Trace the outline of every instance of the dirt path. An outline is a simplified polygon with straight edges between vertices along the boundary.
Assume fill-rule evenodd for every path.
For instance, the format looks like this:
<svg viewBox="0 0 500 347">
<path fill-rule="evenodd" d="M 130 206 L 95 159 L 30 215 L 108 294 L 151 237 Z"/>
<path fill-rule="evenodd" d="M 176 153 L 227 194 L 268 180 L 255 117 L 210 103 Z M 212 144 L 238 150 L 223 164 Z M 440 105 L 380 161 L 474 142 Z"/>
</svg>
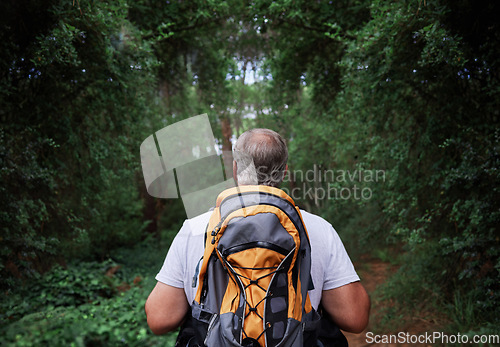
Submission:
<svg viewBox="0 0 500 347">
<path fill-rule="evenodd" d="M 373 299 L 375 290 L 386 281 L 389 276 L 397 270 L 395 266 L 377 259 L 364 259 L 359 264 L 355 264 L 364 286 L 372 299 L 370 322 L 367 328 L 361 334 L 355 334 L 344 332 L 350 347 L 375 346 L 385 347 L 406 346 L 429 346 L 429 344 L 388 343 L 375 343 L 375 334 L 378 334 L 380 341 L 383 335 L 396 335 L 401 332 L 416 335 L 425 334 L 425 332 L 430 332 L 436 330 L 436 325 L 434 321 L 428 321 L 413 317 L 409 317 L 410 323 L 403 326 L 403 328 L 399 327 L 395 327 L 396 330 L 380 332 L 380 331 L 375 332 L 373 328 L 376 323 L 376 320 L 381 318 L 379 314 L 382 308 L 381 304 Z"/>
</svg>

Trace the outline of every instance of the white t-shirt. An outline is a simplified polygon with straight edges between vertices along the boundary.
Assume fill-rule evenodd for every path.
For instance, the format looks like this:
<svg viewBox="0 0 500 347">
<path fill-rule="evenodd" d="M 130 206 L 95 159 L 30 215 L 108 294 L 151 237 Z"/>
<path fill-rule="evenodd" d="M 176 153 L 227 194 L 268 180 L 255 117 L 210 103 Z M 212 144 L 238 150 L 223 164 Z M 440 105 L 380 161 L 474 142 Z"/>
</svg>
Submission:
<svg viewBox="0 0 500 347">
<path fill-rule="evenodd" d="M 333 289 L 359 280 L 353 265 L 337 233 L 329 222 L 320 217 L 301 210 L 302 217 L 309 235 L 311 246 L 311 272 L 314 288 L 309 294 L 312 306 L 317 309 L 321 299 L 322 290 Z M 184 288 L 188 302 L 192 303 L 196 293 L 198 282 L 196 271 L 197 265 L 201 266 L 200 260 L 204 252 L 204 236 L 208 222 L 212 212 L 208 212 L 185 221 L 182 227 L 171 245 L 163 265 L 156 278 L 160 282 L 179 288 Z"/>
</svg>

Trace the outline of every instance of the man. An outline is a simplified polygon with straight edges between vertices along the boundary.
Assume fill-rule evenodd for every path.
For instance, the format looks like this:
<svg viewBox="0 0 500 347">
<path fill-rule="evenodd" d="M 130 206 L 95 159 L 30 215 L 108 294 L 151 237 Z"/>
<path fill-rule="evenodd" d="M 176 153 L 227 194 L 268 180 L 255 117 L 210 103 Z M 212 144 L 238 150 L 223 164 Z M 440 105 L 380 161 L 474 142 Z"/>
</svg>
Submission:
<svg viewBox="0 0 500 347">
<path fill-rule="evenodd" d="M 364 330 L 368 323 L 370 304 L 369 298 L 357 275 L 346 251 L 337 233 L 329 223 L 320 217 L 300 210 L 311 242 L 311 272 L 314 288 L 309 293 L 312 306 L 317 309 L 320 304 L 339 328 L 348 332 L 359 333 Z M 208 212 L 185 222 L 171 245 L 162 268 L 156 277 L 158 282 L 147 300 L 145 307 L 148 324 L 155 335 L 164 334 L 177 328 L 182 322 L 196 294 L 197 284 L 196 268 L 201 264 L 200 260 L 204 250 L 204 234 L 211 212 Z M 260 184 L 277 187 L 282 181 L 287 168 L 288 152 L 284 141 L 278 133 L 268 129 L 253 129 L 242 134 L 234 146 L 233 176 L 238 185 Z"/>
</svg>

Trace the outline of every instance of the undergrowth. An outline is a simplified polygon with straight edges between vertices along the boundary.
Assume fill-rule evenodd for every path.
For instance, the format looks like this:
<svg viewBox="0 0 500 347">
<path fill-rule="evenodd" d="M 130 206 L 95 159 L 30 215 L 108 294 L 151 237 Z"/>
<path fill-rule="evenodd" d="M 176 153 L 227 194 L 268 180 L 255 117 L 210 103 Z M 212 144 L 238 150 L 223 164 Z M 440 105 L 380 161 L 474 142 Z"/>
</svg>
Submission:
<svg viewBox="0 0 500 347">
<path fill-rule="evenodd" d="M 445 263 L 454 260 L 444 258 L 438 251 L 439 244 L 432 245 L 428 244 L 427 247 L 407 252 L 399 256 L 401 264 L 397 272 L 378 288 L 373 295 L 374 303 L 378 308 L 376 316 L 372 318 L 375 323 L 374 329 L 379 332 L 384 333 L 409 330 L 415 333 L 420 333 L 432 331 L 441 331 L 449 334 L 476 335 L 496 335 L 500 334 L 498 317 L 490 306 L 478 311 L 482 296 L 475 294 L 474 286 L 478 286 L 476 282 L 453 284 L 449 274 L 443 269 L 446 269 Z M 430 273 L 436 274 L 440 272 L 441 276 L 429 277 Z M 442 285 L 448 282 L 448 286 Z M 468 290 L 463 289 L 469 286 Z"/>
<path fill-rule="evenodd" d="M 65 267 L 57 266 L 47 273 L 24 283 L 19 281 L 15 290 L 6 291 L 0 300 L 0 338 L 4 346 L 38 346 L 42 345 L 59 346 L 174 346 L 176 334 L 174 333 L 159 337 L 152 334 L 147 325 L 144 307 L 146 299 L 156 282 L 154 278 L 162 264 L 168 247 L 159 245 L 152 240 L 146 240 L 132 249 L 119 249 L 110 254 L 107 260 L 100 262 L 72 262 Z"/>
</svg>

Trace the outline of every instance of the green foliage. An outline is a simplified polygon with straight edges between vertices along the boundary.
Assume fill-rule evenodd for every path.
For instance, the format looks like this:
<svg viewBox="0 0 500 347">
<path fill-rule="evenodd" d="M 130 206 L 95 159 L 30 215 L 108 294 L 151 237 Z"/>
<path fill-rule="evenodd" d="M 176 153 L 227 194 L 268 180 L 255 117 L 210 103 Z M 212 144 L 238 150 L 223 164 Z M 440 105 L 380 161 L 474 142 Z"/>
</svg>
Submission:
<svg viewBox="0 0 500 347">
<path fill-rule="evenodd" d="M 162 337 L 156 337 L 148 329 L 144 312 L 144 306 L 147 296 L 155 284 L 154 275 L 166 252 L 151 240 L 146 240 L 132 249 L 119 249 L 113 254 L 113 258 L 103 262 L 76 262 L 64 268 L 58 266 L 42 277 L 33 280 L 25 286 L 20 286 L 16 291 L 4 296 L 0 303 L 1 321 L 0 335 L 5 346 L 34 346 L 50 344 L 56 346 L 105 346 L 109 345 L 138 346 L 174 345 L 176 337 L 175 333 Z M 138 259 L 137 264 L 130 259 Z"/>
<path fill-rule="evenodd" d="M 2 9 L 9 21 L 1 33 L 4 56 L 8 58 L 2 60 L 1 96 L 3 105 L 0 150 L 2 190 L 1 214 L 2 244 L 0 251 L 2 277 L 28 275 L 33 272 L 46 270 L 60 256 L 87 256 L 93 254 L 103 256 L 109 248 L 139 240 L 143 226 L 141 219 L 142 202 L 137 198 L 136 177 L 139 170 L 138 144 L 147 133 L 148 124 L 139 122 L 146 116 L 153 122 L 160 108 L 152 106 L 156 97 L 154 87 L 157 60 L 152 55 L 152 42 L 142 39 L 142 34 L 127 18 L 127 1 L 81 3 L 82 7 L 71 2 L 49 1 L 40 6 L 27 6 L 28 12 L 13 5 L 3 4 Z M 39 10 L 41 14 L 31 15 L 34 10 Z M 25 21 L 33 21 L 28 27 Z"/>
</svg>

